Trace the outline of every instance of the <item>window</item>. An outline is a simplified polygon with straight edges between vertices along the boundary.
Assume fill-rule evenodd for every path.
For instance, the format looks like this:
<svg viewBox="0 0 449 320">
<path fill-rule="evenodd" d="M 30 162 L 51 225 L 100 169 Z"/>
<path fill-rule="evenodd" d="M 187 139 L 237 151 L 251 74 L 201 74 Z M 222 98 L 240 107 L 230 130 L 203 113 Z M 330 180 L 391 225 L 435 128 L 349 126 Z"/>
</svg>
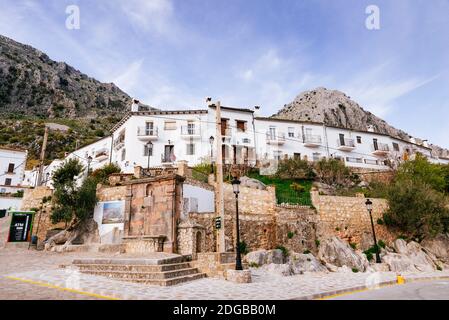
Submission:
<svg viewBox="0 0 449 320">
<path fill-rule="evenodd" d="M 186 147 L 186 154 L 189 155 L 194 155 L 195 153 L 195 144 L 187 144 Z"/>
<path fill-rule="evenodd" d="M 274 159 L 277 160 L 281 160 L 282 155 L 282 151 L 274 151 L 273 154 Z"/>
<path fill-rule="evenodd" d="M 146 143 L 144 146 L 144 156 L 148 157 L 149 156 L 153 156 L 153 150 L 154 146 L 150 149 L 148 145 Z"/>
<path fill-rule="evenodd" d="M 124 161 L 126 157 L 126 149 L 123 149 L 121 153 L 121 161 Z"/>
<path fill-rule="evenodd" d="M 363 159 L 362 158 L 358 158 L 348 157 L 346 158 L 346 162 L 357 163 L 363 163 Z"/>
<path fill-rule="evenodd" d="M 272 126 L 270 126 L 269 129 L 269 135 L 270 139 L 274 140 L 276 137 L 276 127 Z"/>
<path fill-rule="evenodd" d="M 194 135 L 195 133 L 195 123 L 190 121 L 189 121 L 187 125 L 188 135 Z"/>
<path fill-rule="evenodd" d="M 245 132 L 246 130 L 246 121 L 236 120 L 236 125 L 238 133 L 239 132 Z"/>
<path fill-rule="evenodd" d="M 5 181 L 5 185 L 7 186 L 11 186 L 12 180 L 11 178 L 6 178 Z"/>
<path fill-rule="evenodd" d="M 177 121 L 165 121 L 164 126 L 164 130 L 176 130 L 177 127 L 176 122 Z"/>
<path fill-rule="evenodd" d="M 319 161 L 321 157 L 321 153 L 313 153 L 313 161 Z"/>
<path fill-rule="evenodd" d="M 362 143 L 362 139 L 361 136 L 357 136 L 356 139 L 357 139 L 357 143 L 360 144 Z"/>
<path fill-rule="evenodd" d="M 393 143 L 393 147 L 394 151 L 400 151 L 399 144 L 394 142 Z"/>
<path fill-rule="evenodd" d="M 14 163 L 10 163 L 8 166 L 8 170 L 7 173 L 14 173 L 14 167 L 15 167 Z"/>
<path fill-rule="evenodd" d="M 294 159 L 296 160 L 300 160 L 301 158 L 301 153 L 294 153 Z"/>
<path fill-rule="evenodd" d="M 289 127 L 288 130 L 288 137 L 293 138 L 294 138 L 295 134 L 294 136 L 294 129 L 293 127 Z"/>
</svg>

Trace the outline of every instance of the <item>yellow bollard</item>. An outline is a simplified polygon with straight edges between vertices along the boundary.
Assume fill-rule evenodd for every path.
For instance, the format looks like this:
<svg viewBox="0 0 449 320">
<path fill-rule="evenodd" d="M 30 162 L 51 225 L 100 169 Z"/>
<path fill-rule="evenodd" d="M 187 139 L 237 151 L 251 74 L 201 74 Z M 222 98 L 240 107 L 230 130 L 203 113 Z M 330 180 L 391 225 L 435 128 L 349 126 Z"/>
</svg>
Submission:
<svg viewBox="0 0 449 320">
<path fill-rule="evenodd" d="M 398 276 L 397 274 L 397 284 L 404 284 L 405 282 L 405 280 L 403 276 L 399 274 Z"/>
</svg>

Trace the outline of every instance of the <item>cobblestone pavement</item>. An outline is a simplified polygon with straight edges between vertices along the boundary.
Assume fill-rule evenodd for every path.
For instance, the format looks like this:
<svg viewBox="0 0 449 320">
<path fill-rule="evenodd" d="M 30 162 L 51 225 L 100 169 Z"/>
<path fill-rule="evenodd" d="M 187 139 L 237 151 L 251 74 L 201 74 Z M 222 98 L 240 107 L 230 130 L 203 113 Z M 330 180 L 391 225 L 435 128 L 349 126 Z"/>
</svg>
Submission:
<svg viewBox="0 0 449 320">
<path fill-rule="evenodd" d="M 44 287 L 35 283 L 47 284 L 55 286 L 103 296 L 124 299 L 161 299 L 198 300 L 221 299 L 225 300 L 236 299 L 294 299 L 310 295 L 367 285 L 372 286 L 384 281 L 394 281 L 397 275 L 391 272 L 377 273 L 312 273 L 287 277 L 269 275 L 259 270 L 253 270 L 253 284 L 234 284 L 221 279 L 207 278 L 170 287 L 163 287 L 125 282 L 96 276 L 81 274 L 71 268 L 65 269 L 57 268 L 61 264 L 69 264 L 73 258 L 92 256 L 86 253 L 70 253 L 60 254 L 21 250 L 13 250 L 2 249 L 0 253 L 0 264 L 2 275 L 24 280 L 33 281 L 33 284 L 7 278 L 0 279 L 0 298 L 17 299 L 89 299 L 96 298 L 80 293 L 67 292 L 59 289 Z M 449 270 L 429 273 L 409 274 L 402 274 L 407 279 L 422 277 L 449 277 Z"/>
</svg>

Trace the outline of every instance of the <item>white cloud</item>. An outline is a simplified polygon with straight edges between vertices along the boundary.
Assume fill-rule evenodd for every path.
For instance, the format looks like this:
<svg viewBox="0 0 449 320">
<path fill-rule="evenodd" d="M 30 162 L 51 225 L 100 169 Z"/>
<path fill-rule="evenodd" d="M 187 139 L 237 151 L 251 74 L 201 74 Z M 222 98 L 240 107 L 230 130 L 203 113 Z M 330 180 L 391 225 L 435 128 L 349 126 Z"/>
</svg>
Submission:
<svg viewBox="0 0 449 320">
<path fill-rule="evenodd" d="M 172 29 L 174 25 L 174 21 L 172 19 L 174 8 L 171 0 L 128 0 L 124 1 L 121 0 L 110 3 L 120 7 L 124 14 L 128 17 L 130 22 L 134 25 L 135 28 L 141 29 L 146 32 L 152 32 L 156 34 L 167 35 L 172 33 Z"/>
</svg>

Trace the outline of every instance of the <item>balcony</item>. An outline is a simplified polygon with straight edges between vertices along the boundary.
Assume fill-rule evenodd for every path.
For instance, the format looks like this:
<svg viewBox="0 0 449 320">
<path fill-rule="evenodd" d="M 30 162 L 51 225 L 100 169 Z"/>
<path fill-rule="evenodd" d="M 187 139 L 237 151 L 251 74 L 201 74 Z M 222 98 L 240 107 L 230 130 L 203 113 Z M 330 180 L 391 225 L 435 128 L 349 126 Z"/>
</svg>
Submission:
<svg viewBox="0 0 449 320">
<path fill-rule="evenodd" d="M 137 137 L 139 140 L 146 141 L 157 140 L 158 138 L 158 128 L 156 127 L 138 127 L 137 133 Z"/>
<path fill-rule="evenodd" d="M 95 160 L 100 162 L 105 160 L 109 159 L 109 151 L 107 149 L 103 149 L 98 151 L 95 153 Z"/>
<path fill-rule="evenodd" d="M 170 164 L 174 162 L 175 160 L 173 159 L 175 159 L 174 155 L 161 154 L 161 163 L 164 164 Z"/>
<path fill-rule="evenodd" d="M 120 137 L 114 140 L 113 144 L 113 148 L 116 150 L 118 150 L 124 147 L 124 143 L 125 137 L 123 136 Z"/>
<path fill-rule="evenodd" d="M 321 146 L 322 142 L 322 139 L 320 135 L 305 135 L 303 138 L 303 140 L 304 146 L 309 147 L 317 147 Z"/>
<path fill-rule="evenodd" d="M 192 138 L 196 139 L 201 138 L 201 134 L 199 128 L 195 126 L 181 126 L 181 137 L 189 139 Z"/>
<path fill-rule="evenodd" d="M 274 134 L 271 132 L 267 132 L 266 134 L 266 138 L 267 144 L 274 145 L 281 145 L 285 144 L 286 140 L 286 138 L 285 133 L 280 133 Z"/>
<path fill-rule="evenodd" d="M 390 150 L 389 146 L 386 144 L 381 143 L 377 143 L 372 145 L 372 154 L 378 156 L 386 156 L 388 153 L 389 155 Z"/>
<path fill-rule="evenodd" d="M 343 151 L 351 151 L 355 149 L 355 141 L 352 139 L 338 139 L 337 142 L 337 149 Z"/>
</svg>

